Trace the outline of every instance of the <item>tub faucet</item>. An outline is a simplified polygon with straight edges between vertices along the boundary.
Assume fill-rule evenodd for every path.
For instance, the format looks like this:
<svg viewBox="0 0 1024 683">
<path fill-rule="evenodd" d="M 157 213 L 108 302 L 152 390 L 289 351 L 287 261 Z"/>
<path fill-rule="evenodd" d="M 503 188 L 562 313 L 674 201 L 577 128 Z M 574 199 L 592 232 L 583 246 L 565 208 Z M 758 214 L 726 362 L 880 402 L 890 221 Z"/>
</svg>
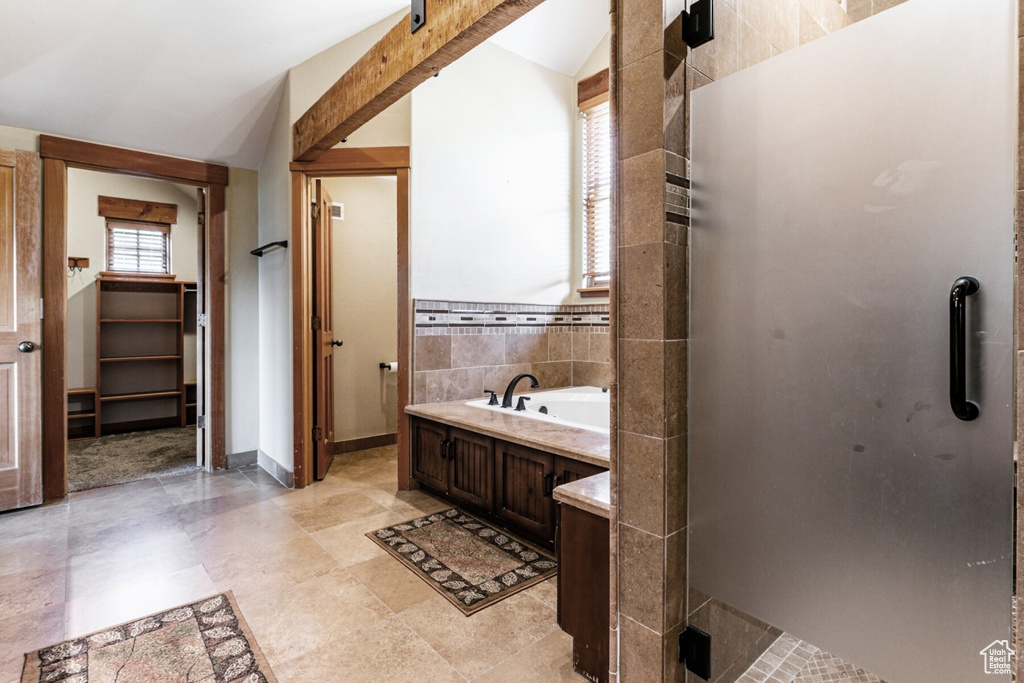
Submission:
<svg viewBox="0 0 1024 683">
<path fill-rule="evenodd" d="M 540 387 L 540 386 L 537 380 L 533 375 L 524 373 L 514 377 L 505 390 L 501 406 L 503 408 L 511 408 L 512 406 L 513 395 L 517 385 L 522 379 L 527 378 L 531 380 L 531 388 L 535 389 Z"/>
</svg>

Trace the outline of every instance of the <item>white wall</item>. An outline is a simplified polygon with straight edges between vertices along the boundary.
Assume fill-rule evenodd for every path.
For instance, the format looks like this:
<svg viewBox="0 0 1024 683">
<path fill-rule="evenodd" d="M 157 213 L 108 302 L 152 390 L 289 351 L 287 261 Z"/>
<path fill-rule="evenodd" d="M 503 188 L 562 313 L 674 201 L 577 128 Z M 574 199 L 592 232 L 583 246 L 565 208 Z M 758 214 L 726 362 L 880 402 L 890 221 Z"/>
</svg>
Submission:
<svg viewBox="0 0 1024 683">
<path fill-rule="evenodd" d="M 291 219 L 291 182 L 288 164 L 291 159 L 291 126 L 337 79 L 406 14 L 403 10 L 290 70 L 259 175 L 259 243 L 290 239 Z M 259 449 L 288 471 L 293 471 L 292 339 L 290 255 L 288 251 L 278 251 L 259 259 L 259 412 L 260 416 Z M 378 116 L 350 137 L 343 146 L 404 146 L 410 143 L 410 98 L 406 97 Z"/>
<path fill-rule="evenodd" d="M 572 79 L 486 42 L 413 91 L 411 201 L 412 296 L 418 298 L 496 302 L 559 304 L 571 301 L 570 277 L 572 248 L 572 147 L 575 104 Z"/>
<path fill-rule="evenodd" d="M 574 229 L 574 237 L 572 246 L 571 273 L 573 303 L 603 303 L 608 301 L 607 297 L 582 299 L 576 290 L 583 285 L 583 205 L 582 120 L 577 113 L 574 117 L 573 133 L 572 194 L 572 218 Z M 608 31 L 575 76 L 573 84 L 573 104 L 577 99 L 577 86 L 579 81 L 587 78 L 608 67 L 610 63 L 611 35 Z"/>
<path fill-rule="evenodd" d="M 345 343 L 334 351 L 334 441 L 344 441 L 365 437 L 395 433 L 397 428 L 397 374 L 381 371 L 378 363 L 397 360 L 397 184 L 395 177 L 337 178 L 322 181 L 333 201 L 344 204 L 344 220 L 333 221 L 333 336 Z"/>
</svg>

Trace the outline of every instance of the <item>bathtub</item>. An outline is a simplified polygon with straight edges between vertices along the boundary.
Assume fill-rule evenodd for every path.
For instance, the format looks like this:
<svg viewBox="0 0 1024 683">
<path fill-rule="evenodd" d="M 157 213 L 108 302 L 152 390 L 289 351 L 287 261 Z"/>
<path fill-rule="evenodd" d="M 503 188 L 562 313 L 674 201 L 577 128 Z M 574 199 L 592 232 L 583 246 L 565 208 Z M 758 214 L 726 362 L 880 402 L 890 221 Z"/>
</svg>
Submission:
<svg viewBox="0 0 1024 683">
<path fill-rule="evenodd" d="M 512 408 L 504 409 L 499 406 L 488 405 L 488 398 L 467 402 L 469 406 L 567 426 L 605 434 L 609 434 L 610 410 L 610 394 L 598 387 L 575 387 L 546 391 L 538 391 L 525 394 L 516 394 L 512 404 L 514 408 L 520 395 L 528 396 L 530 400 L 526 402 L 526 411 L 515 412 Z"/>
</svg>

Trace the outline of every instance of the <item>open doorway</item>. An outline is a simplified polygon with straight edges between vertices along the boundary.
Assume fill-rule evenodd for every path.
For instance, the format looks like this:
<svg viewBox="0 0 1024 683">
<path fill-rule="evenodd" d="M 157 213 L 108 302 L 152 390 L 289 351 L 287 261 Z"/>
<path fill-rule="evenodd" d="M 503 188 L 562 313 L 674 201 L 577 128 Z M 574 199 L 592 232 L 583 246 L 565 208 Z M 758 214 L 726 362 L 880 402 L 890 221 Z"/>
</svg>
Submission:
<svg viewBox="0 0 1024 683">
<path fill-rule="evenodd" d="M 196 434 L 198 374 L 197 298 L 202 278 L 199 263 L 201 197 L 194 186 L 81 168 L 68 169 L 67 217 L 68 283 L 67 294 L 68 480 L 71 492 L 156 477 L 186 473 L 201 468 L 206 456 Z"/>
<path fill-rule="evenodd" d="M 314 361 L 326 364 L 322 372 L 314 372 L 314 409 L 323 435 L 315 454 L 317 478 L 323 480 L 335 459 L 352 460 L 354 454 L 395 445 L 397 436 L 398 346 L 397 315 L 397 178 L 393 176 L 351 176 L 315 179 L 313 191 L 321 210 L 314 217 L 314 309 L 323 321 L 314 335 Z M 388 456 L 390 451 L 380 450 L 377 455 Z"/>
<path fill-rule="evenodd" d="M 40 155 L 43 160 L 43 304 L 46 314 L 43 318 L 43 482 L 45 500 L 62 499 L 68 492 L 69 389 L 81 388 L 69 382 L 69 257 L 81 255 L 69 253 L 69 175 L 80 169 L 165 181 L 180 185 L 179 190 L 195 198 L 196 229 L 192 251 L 196 259 L 194 280 L 150 278 L 138 283 L 118 283 L 114 289 L 154 289 L 174 287 L 177 295 L 173 308 L 168 302 L 141 307 L 151 313 L 134 312 L 161 323 L 122 322 L 109 324 L 134 325 L 181 324 L 181 330 L 163 341 L 173 353 L 134 353 L 130 346 L 141 344 L 148 333 L 124 333 L 111 351 L 112 363 L 154 363 L 158 360 L 140 356 L 164 356 L 159 363 L 175 362 L 173 372 L 165 370 L 167 383 L 161 390 L 145 391 L 131 374 L 114 383 L 114 397 L 102 400 L 103 375 L 99 375 L 100 386 L 93 396 L 99 407 L 93 414 L 93 428 L 103 432 L 104 403 L 128 402 L 121 395 L 144 401 L 171 399 L 178 404 L 173 417 L 180 428 L 183 417 L 187 423 L 194 403 L 196 431 L 194 463 L 209 470 L 222 469 L 226 465 L 224 411 L 225 386 L 224 369 L 225 194 L 228 179 L 227 167 L 42 135 L 40 139 Z M 159 214 L 164 220 L 154 221 L 153 207 L 124 206 L 125 197 L 107 197 L 108 212 L 120 212 L 114 221 L 135 218 L 137 222 L 160 223 L 174 227 L 165 214 Z M 113 412 L 114 424 L 173 419 L 170 413 L 147 417 Z M 185 364 L 190 361 L 185 347 L 194 348 L 195 388 L 186 387 Z M 185 341 L 186 321 L 194 321 L 195 344 Z M 128 306 L 122 301 L 114 304 L 115 321 L 132 317 L 116 306 Z M 101 288 L 94 290 L 99 308 L 92 316 L 104 316 Z M 98 334 L 93 353 L 105 353 L 102 329 Z M 78 403 L 78 418 L 89 413 L 88 408 Z M 132 207 L 143 214 L 124 214 Z M 158 291 L 140 292 L 153 297 Z M 169 385 L 173 373 L 174 389 Z M 98 194 L 96 212 L 100 212 Z"/>
</svg>

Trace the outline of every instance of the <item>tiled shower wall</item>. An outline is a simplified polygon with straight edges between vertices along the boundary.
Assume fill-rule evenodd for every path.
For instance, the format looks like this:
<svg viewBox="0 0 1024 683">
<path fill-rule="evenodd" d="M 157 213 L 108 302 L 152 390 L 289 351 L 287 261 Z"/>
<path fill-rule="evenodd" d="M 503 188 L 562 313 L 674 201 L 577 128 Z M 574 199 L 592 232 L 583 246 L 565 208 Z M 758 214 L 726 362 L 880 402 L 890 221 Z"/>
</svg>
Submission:
<svg viewBox="0 0 1024 683">
<path fill-rule="evenodd" d="M 477 303 L 415 300 L 413 403 L 418 404 L 481 398 L 485 389 L 502 392 L 512 378 L 521 373 L 534 374 L 543 388 L 577 386 L 609 386 L 611 382 L 608 305 L 546 306 L 526 304 Z"/>
<path fill-rule="evenodd" d="M 724 0 L 716 3 L 715 40 L 691 52 L 681 41 L 680 12 L 688 7 L 688 0 L 613 0 L 618 138 L 616 299 L 618 444 L 616 451 L 616 532 L 613 536 L 613 555 L 617 561 L 616 617 L 613 621 L 613 674 L 623 681 L 697 681 L 677 664 L 678 633 L 688 621 L 710 632 L 716 645 L 712 667 L 715 681 L 733 681 L 778 636 L 778 631 L 706 596 L 687 590 L 686 565 L 687 416 L 686 375 L 688 343 L 688 294 L 689 92 L 898 4 L 904 0 L 848 0 L 847 11 L 837 0 Z"/>
</svg>

